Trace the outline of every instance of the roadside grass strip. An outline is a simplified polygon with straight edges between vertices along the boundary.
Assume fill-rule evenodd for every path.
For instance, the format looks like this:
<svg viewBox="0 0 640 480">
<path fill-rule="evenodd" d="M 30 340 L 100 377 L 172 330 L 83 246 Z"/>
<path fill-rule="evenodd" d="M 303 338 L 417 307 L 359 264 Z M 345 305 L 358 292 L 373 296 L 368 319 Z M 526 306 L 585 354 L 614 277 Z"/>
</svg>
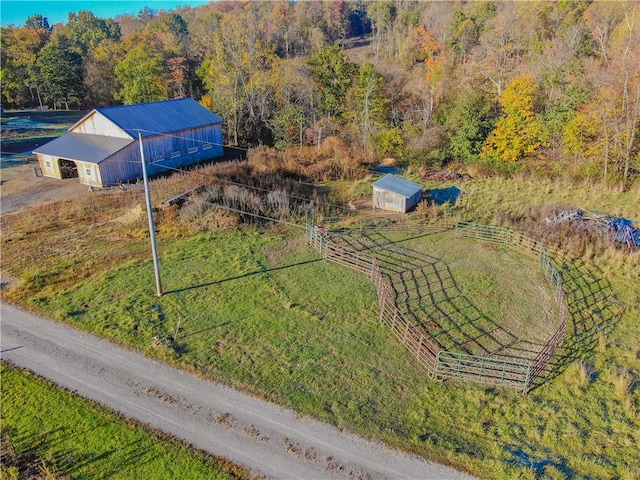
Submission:
<svg viewBox="0 0 640 480">
<path fill-rule="evenodd" d="M 187 444 L 121 416 L 91 401 L 83 399 L 32 374 L 1 362 L 0 367 L 2 378 L 2 455 L 1 478 L 31 478 L 82 479 L 107 478 L 134 479 L 172 479 L 177 478 L 227 480 L 247 477 L 247 473 L 241 468 L 225 460 L 220 460 L 193 449 Z"/>
</svg>

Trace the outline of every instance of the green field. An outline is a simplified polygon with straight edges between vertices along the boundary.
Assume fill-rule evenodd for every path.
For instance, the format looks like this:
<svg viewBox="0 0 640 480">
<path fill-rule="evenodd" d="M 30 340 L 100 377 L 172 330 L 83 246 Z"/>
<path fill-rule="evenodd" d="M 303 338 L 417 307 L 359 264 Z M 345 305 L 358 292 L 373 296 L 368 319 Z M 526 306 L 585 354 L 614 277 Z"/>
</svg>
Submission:
<svg viewBox="0 0 640 480">
<path fill-rule="evenodd" d="M 528 394 L 467 384 L 432 382 L 390 332 L 379 323 L 375 289 L 366 276 L 320 260 L 297 229 L 259 231 L 244 226 L 232 232 L 182 233 L 166 214 L 160 215 L 159 242 L 165 296 L 156 298 L 143 214 L 124 221 L 142 198 L 106 193 L 34 211 L 31 216 L 3 218 L 3 269 L 17 281 L 4 295 L 52 317 L 140 349 L 155 356 L 350 430 L 470 471 L 481 478 L 639 478 L 638 447 L 640 443 L 640 389 L 636 388 L 640 375 L 640 300 L 638 255 L 607 249 L 578 257 L 569 251 L 560 257 L 571 319 L 566 342 L 554 358 L 549 377 Z M 549 318 L 539 331 L 553 331 L 554 314 L 531 309 L 542 304 L 552 309 L 547 288 L 533 261 L 487 245 L 429 237 L 401 241 L 393 248 L 433 257 L 432 268 L 447 268 L 456 284 L 449 297 L 463 297 L 468 310 L 458 318 L 497 322 L 504 331 L 532 332 L 532 321 Z M 504 215 L 532 217 L 560 202 L 596 209 L 597 194 L 525 180 L 478 180 L 461 186 L 469 195 L 447 216 L 487 222 Z M 638 192 L 600 192 L 600 206 L 637 219 Z M 415 305 L 407 294 L 404 310 L 432 318 L 433 304 Z M 537 295 L 523 295 L 522 288 L 534 278 Z"/>
<path fill-rule="evenodd" d="M 183 478 L 196 479 L 218 479 L 247 478 L 247 473 L 231 464 L 193 450 L 189 446 L 111 412 L 91 402 L 78 398 L 74 395 L 30 374 L 1 363 L 0 368 L 2 379 L 2 464 L 0 468 L 0 479 L 32 478 L 63 479 L 67 478 L 80 479 L 108 478 L 149 479 Z"/>
<path fill-rule="evenodd" d="M 559 326 L 560 321 L 553 296 L 553 291 L 536 259 L 492 244 L 456 237 L 452 230 L 439 233 L 421 233 L 418 228 L 411 233 L 399 233 L 376 231 L 353 232 L 347 236 L 334 236 L 333 241 L 356 250 L 363 250 L 376 257 L 395 291 L 396 305 L 411 323 L 425 326 L 441 349 L 477 355 L 531 361 Z"/>
</svg>

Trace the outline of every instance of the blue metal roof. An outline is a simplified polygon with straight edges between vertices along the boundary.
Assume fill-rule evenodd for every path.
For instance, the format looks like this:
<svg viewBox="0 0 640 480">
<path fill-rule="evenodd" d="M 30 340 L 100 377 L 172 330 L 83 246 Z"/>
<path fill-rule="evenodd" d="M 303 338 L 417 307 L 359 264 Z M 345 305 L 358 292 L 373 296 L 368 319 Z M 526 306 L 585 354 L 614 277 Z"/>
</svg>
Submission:
<svg viewBox="0 0 640 480">
<path fill-rule="evenodd" d="M 143 136 L 152 136 L 158 134 L 163 134 L 195 128 L 223 122 L 223 119 L 206 108 L 192 98 L 178 99 L 111 107 L 102 107 L 94 109 L 126 132 L 133 138 L 137 138 L 139 129 Z M 84 118 L 75 124 L 77 125 L 84 122 Z"/>
<path fill-rule="evenodd" d="M 373 183 L 373 187 L 389 191 L 402 196 L 406 198 L 410 198 L 418 192 L 422 191 L 423 187 L 422 186 L 408 180 L 400 178 L 391 174 L 388 174 L 379 180 Z"/>
<path fill-rule="evenodd" d="M 39 147 L 32 153 L 50 155 L 70 160 L 74 160 L 94 163 L 98 163 L 120 150 L 134 141 L 133 139 L 70 132 Z"/>
</svg>

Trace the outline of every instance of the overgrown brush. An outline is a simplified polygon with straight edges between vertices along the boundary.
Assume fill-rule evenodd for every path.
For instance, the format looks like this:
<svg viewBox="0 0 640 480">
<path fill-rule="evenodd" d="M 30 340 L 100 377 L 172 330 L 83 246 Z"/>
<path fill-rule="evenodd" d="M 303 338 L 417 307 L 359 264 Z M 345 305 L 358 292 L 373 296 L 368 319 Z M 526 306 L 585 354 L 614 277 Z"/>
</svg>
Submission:
<svg viewBox="0 0 640 480">
<path fill-rule="evenodd" d="M 264 146 L 252 149 L 248 153 L 248 162 L 258 173 L 271 173 L 280 172 L 318 182 L 333 180 L 357 180 L 367 174 L 367 168 L 363 160 L 353 149 L 349 149 L 343 140 L 336 137 L 327 137 L 320 146 L 308 147 L 295 147 L 283 152 Z"/>
<path fill-rule="evenodd" d="M 640 250 L 634 250 L 615 241 L 614 235 L 612 231 L 594 222 L 586 221 L 569 221 L 554 223 L 547 220 L 554 218 L 558 212 L 569 207 L 554 205 L 543 206 L 522 208 L 518 213 L 503 212 L 496 212 L 494 217 L 496 225 L 515 229 L 541 241 L 549 248 L 567 253 L 572 256 L 593 260 L 596 256 L 619 257 L 627 261 L 640 262 Z"/>
<path fill-rule="evenodd" d="M 153 186 L 160 203 L 172 198 L 179 198 L 180 208 L 176 211 L 161 216 L 161 220 L 166 219 L 169 223 L 166 228 L 176 228 L 177 219 L 190 231 L 197 231 L 234 228 L 240 223 L 259 225 L 269 224 L 275 221 L 303 224 L 312 217 L 317 218 L 329 215 L 332 209 L 329 189 L 316 185 L 299 177 L 296 172 L 262 169 L 248 161 L 235 161 L 210 165 L 189 171 L 177 176 L 158 180 Z"/>
</svg>

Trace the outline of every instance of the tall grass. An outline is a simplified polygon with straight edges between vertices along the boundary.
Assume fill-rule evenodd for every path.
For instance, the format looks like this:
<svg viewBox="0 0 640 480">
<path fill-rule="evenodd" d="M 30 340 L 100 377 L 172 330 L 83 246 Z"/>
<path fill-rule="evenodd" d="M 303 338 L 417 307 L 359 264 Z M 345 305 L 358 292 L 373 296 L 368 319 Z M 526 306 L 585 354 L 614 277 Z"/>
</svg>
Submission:
<svg viewBox="0 0 640 480">
<path fill-rule="evenodd" d="M 362 178 L 366 173 L 366 169 L 356 149 L 350 147 L 338 137 L 330 136 L 323 141 L 320 146 L 306 147 L 294 147 L 282 152 L 275 149 L 266 147 L 260 147 L 249 150 L 248 163 L 260 174 L 278 172 L 305 178 L 311 181 L 320 182 L 331 180 L 345 180 L 352 181 Z"/>
</svg>

